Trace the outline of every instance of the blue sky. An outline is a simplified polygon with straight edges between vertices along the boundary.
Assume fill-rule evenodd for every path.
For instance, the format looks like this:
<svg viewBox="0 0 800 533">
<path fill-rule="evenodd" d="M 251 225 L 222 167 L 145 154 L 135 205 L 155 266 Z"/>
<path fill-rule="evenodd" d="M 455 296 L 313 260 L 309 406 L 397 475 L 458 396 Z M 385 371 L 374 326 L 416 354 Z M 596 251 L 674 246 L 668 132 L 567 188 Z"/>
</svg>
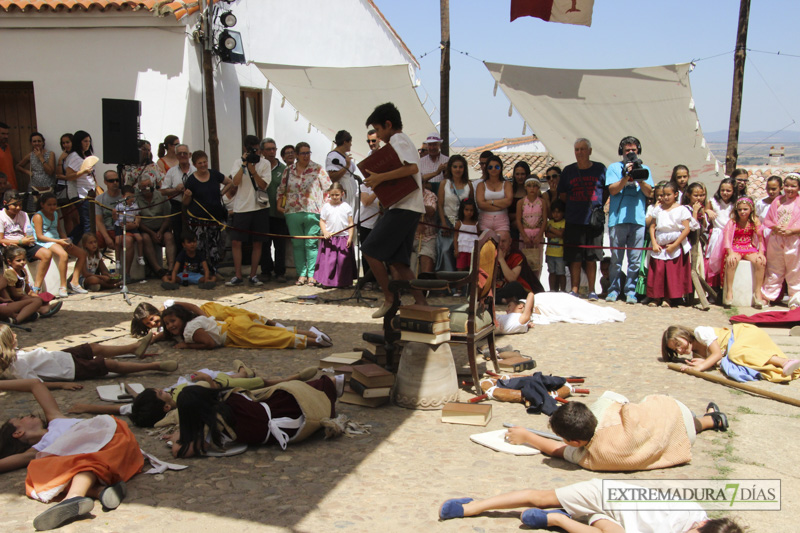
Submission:
<svg viewBox="0 0 800 533">
<path fill-rule="evenodd" d="M 724 56 L 698 61 L 690 80 L 703 131 L 727 130 L 729 121 L 733 66 L 739 7 L 737 0 L 694 1 L 678 0 L 626 2 L 599 0 L 595 2 L 592 27 L 548 23 L 528 16 L 509 23 L 510 0 L 450 0 L 451 37 L 451 129 L 457 137 L 516 137 L 522 134 L 523 121 L 517 113 L 508 118 L 509 102 L 500 90 L 493 98 L 493 80 L 480 60 L 503 63 L 554 68 L 581 69 L 626 68 L 687 62 L 720 54 Z M 797 88 L 800 81 L 800 57 L 781 56 L 754 51 L 780 52 L 800 56 L 800 40 L 797 36 L 797 25 L 800 20 L 800 1 L 796 0 L 752 1 L 748 37 L 741 131 L 777 131 L 796 121 L 788 130 L 800 132 L 800 100 Z M 374 0 L 378 6 L 422 64 L 418 76 L 432 101 L 438 106 L 439 99 L 440 25 L 438 0 Z"/>
</svg>

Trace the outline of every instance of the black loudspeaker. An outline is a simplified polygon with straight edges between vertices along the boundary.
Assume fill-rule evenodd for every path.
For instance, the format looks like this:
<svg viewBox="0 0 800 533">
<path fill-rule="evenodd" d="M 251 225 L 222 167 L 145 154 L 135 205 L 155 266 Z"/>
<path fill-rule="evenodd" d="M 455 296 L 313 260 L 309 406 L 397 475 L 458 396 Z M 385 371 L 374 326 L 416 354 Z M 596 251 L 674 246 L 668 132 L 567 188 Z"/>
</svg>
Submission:
<svg viewBox="0 0 800 533">
<path fill-rule="evenodd" d="M 141 102 L 137 100 L 104 99 L 102 101 L 103 139 L 103 164 L 139 164 L 140 155 L 137 144 L 139 135 L 139 118 L 141 114 Z"/>
</svg>

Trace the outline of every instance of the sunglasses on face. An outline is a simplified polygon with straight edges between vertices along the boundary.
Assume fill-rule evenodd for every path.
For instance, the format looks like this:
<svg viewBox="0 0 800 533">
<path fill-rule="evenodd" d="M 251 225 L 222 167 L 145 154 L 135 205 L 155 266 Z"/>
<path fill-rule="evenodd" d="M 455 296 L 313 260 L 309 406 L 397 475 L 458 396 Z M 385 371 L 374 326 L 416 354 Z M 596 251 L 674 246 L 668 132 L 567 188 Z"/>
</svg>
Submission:
<svg viewBox="0 0 800 533">
<path fill-rule="evenodd" d="M 120 179 L 105 179 L 106 183 L 119 183 L 120 181 Z"/>
<path fill-rule="evenodd" d="M 552 175 L 548 175 L 547 178 L 550 179 L 555 179 L 560 177 L 560 175 L 558 174 L 554 174 Z"/>
<path fill-rule="evenodd" d="M 490 169 L 498 169 L 498 170 L 502 167 L 499 165 L 489 165 L 485 168 Z"/>
<path fill-rule="evenodd" d="M 377 144 L 378 141 L 376 140 L 368 140 L 368 144 Z"/>
</svg>

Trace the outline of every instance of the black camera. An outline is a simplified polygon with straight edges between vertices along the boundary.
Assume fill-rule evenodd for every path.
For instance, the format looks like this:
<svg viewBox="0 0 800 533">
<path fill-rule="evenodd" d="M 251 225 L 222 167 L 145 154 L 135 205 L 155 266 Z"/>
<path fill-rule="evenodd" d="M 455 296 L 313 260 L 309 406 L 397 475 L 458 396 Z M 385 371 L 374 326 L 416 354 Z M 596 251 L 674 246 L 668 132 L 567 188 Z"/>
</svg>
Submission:
<svg viewBox="0 0 800 533">
<path fill-rule="evenodd" d="M 645 181 L 649 176 L 649 171 L 643 167 L 643 164 L 635 152 L 628 152 L 625 156 L 622 162 L 623 168 L 623 177 L 630 177 L 637 181 Z M 628 163 L 632 164 L 631 170 L 628 170 Z"/>
<path fill-rule="evenodd" d="M 260 159 L 260 155 L 258 152 L 257 148 L 253 147 L 246 147 L 246 155 L 244 161 L 249 164 L 255 164 L 259 163 Z"/>
</svg>

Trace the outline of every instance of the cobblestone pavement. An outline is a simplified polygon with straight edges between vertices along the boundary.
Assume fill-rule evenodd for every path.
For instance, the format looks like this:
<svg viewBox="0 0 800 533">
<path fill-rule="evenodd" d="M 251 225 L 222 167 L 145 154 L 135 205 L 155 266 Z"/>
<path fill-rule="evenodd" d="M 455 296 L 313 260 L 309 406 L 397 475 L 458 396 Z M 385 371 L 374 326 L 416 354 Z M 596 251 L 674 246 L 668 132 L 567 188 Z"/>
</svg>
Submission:
<svg viewBox="0 0 800 533">
<path fill-rule="evenodd" d="M 105 514 L 97 504 L 92 518 L 64 526 L 63 532 L 169 531 L 173 533 L 229 530 L 246 531 L 495 531 L 519 528 L 518 512 L 501 512 L 470 519 L 438 522 L 438 507 L 445 498 L 460 496 L 484 497 L 520 488 L 552 488 L 592 478 L 594 474 L 545 456 L 517 457 L 494 452 L 469 441 L 469 434 L 501 428 L 504 421 L 547 430 L 547 417 L 527 414 L 520 404 L 493 403 L 494 417 L 486 428 L 440 423 L 440 411 L 416 411 L 390 406 L 375 409 L 339 404 L 338 411 L 371 428 L 371 435 L 325 441 L 320 436 L 286 449 L 263 447 L 235 457 L 189 459 L 187 471 L 138 476 L 129 483 L 129 496 L 119 509 Z M 590 400 L 611 389 L 637 401 L 650 393 L 669 393 L 699 412 L 713 399 L 729 415 L 731 430 L 727 433 L 706 432 L 696 438 L 691 465 L 637 474 L 608 474 L 608 478 L 780 478 L 782 482 L 782 512 L 733 512 L 752 531 L 790 531 L 799 507 L 800 488 L 792 443 L 800 441 L 799 409 L 668 370 L 659 358 L 661 332 L 670 324 L 724 326 L 728 317 L 720 310 L 660 309 L 616 304 L 629 318 L 623 323 L 594 326 L 560 324 L 537 327 L 527 334 L 500 339 L 500 346 L 509 343 L 538 362 L 536 370 L 557 375 L 585 375 Z M 211 292 L 188 288 L 165 294 L 155 282 L 131 286 L 131 290 L 154 293 L 153 303 L 161 304 L 167 297 L 196 302 L 211 298 L 238 304 L 291 325 L 317 326 L 334 338 L 334 347 L 325 349 L 248 351 L 225 348 L 207 352 L 174 349 L 162 342 L 159 358 L 177 358 L 182 373 L 201 368 L 228 370 L 234 358 L 243 359 L 264 376 L 284 376 L 317 362 L 321 356 L 363 346 L 361 332 L 380 329 L 379 322 L 370 318 L 371 308 L 353 303 L 302 305 L 281 301 L 296 295 L 348 296 L 349 291 L 329 291 L 269 283 L 261 289 L 220 287 Z M 34 323 L 32 333 L 20 333 L 20 346 L 29 347 L 52 341 L 80 342 L 93 330 L 119 344 L 130 340 L 118 326 L 127 329 L 132 310 L 118 295 L 94 301 L 85 296 L 71 296 L 55 318 Z M 24 496 L 24 470 L 0 475 L 1 530 L 8 532 L 32 530 L 31 520 L 46 507 Z M 0 398 L 4 418 L 29 413 L 36 406 L 29 395 L 8 392 Z M 61 406 L 96 400 L 95 386 L 110 381 L 85 382 L 83 391 L 53 391 Z M 133 429 L 143 449 L 167 460 L 169 456 L 164 443 L 140 428 Z M 173 383 L 178 374 L 148 373 L 128 380 L 158 387 Z M 800 350 L 799 339 L 777 330 L 770 333 L 795 357 Z M 780 385 L 759 383 L 763 387 L 800 398 L 800 384 Z M 464 347 L 454 346 L 457 361 L 466 362 Z M 462 390 L 462 401 L 472 396 Z"/>
</svg>

